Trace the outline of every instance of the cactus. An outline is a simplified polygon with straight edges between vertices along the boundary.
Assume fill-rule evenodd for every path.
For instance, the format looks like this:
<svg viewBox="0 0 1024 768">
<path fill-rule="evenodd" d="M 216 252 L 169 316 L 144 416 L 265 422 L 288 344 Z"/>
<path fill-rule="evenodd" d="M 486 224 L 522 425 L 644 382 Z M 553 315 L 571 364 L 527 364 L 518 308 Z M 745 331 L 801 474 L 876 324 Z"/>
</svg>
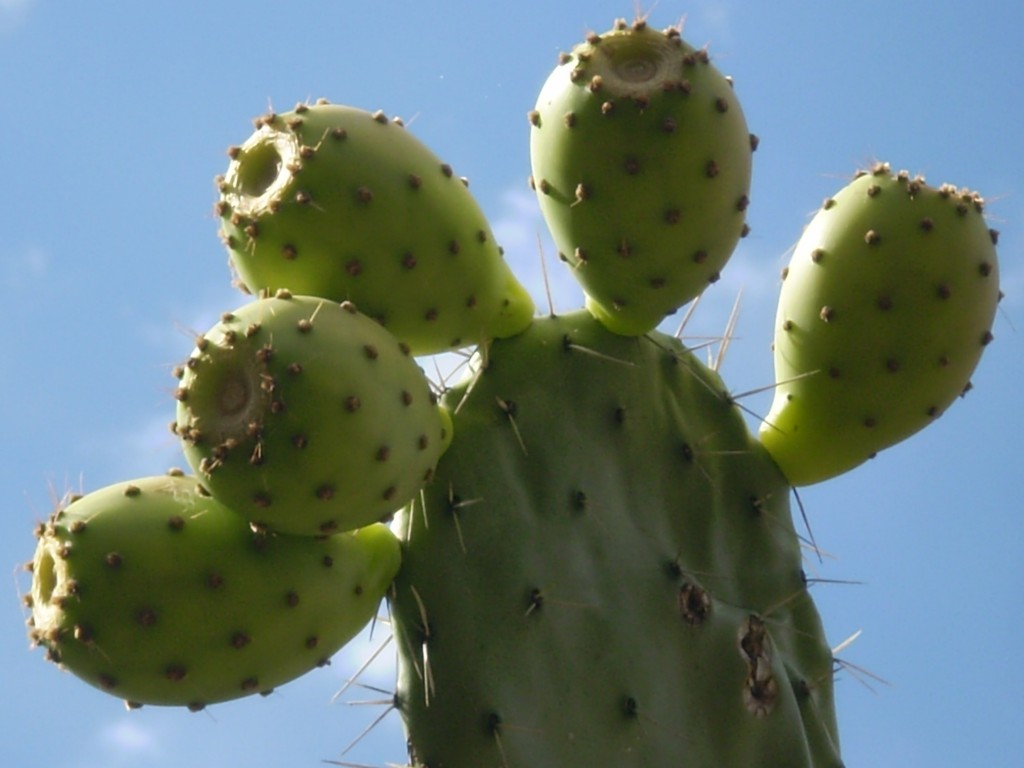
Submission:
<svg viewBox="0 0 1024 768">
<path fill-rule="evenodd" d="M 187 363 L 179 368 L 178 413 L 175 427 L 190 465 L 217 497 L 259 526 L 282 532 L 310 535 L 350 530 L 376 522 L 410 500 L 430 477 L 451 436 L 449 416 L 436 406 L 427 382 L 406 348 L 381 326 L 358 311 L 352 303 L 338 304 L 323 299 L 279 293 L 276 297 L 258 300 L 226 314 L 198 343 Z"/>
<path fill-rule="evenodd" d="M 640 20 L 589 38 L 562 58 L 530 111 L 531 179 L 550 233 L 587 294 L 586 308 L 537 319 L 464 185 L 399 125 L 377 114 L 320 102 L 261 119 L 220 180 L 222 232 L 242 284 L 259 295 L 203 334 L 178 374 L 176 433 L 197 478 L 151 478 L 95 492 L 59 510 L 42 529 L 33 569 L 31 636 L 58 661 L 90 682 L 132 701 L 199 705 L 263 690 L 302 673 L 360 629 L 386 589 L 400 663 L 394 705 L 404 719 L 412 768 L 639 766 L 838 768 L 842 766 L 832 684 L 833 657 L 809 591 L 788 499 L 793 487 L 833 477 L 927 425 L 964 389 L 989 340 L 999 291 L 995 233 L 985 226 L 981 196 L 876 167 L 832 197 L 803 234 L 783 285 L 775 339 L 776 399 L 763 428 L 753 437 L 727 384 L 678 339 L 655 327 L 715 279 L 744 233 L 754 140 L 730 82 L 674 28 L 659 33 Z M 435 399 L 413 355 L 477 345 L 464 380 Z"/>
<path fill-rule="evenodd" d="M 757 140 L 750 134 L 732 84 L 711 62 L 707 53 L 684 42 L 676 28 L 656 32 L 641 20 L 629 27 L 622 21 L 604 35 L 592 35 L 561 60 L 540 91 L 535 110 L 530 113 L 532 180 L 542 212 L 560 253 L 586 291 L 588 308 L 611 330 L 628 335 L 644 334 L 716 279 L 746 229 L 745 219 L 751 176 L 751 155 Z"/>
<path fill-rule="evenodd" d="M 759 436 L 794 486 L 815 483 L 846 471 L 932 422 L 966 389 L 984 348 L 993 338 L 991 329 L 1000 294 L 995 250 L 996 234 L 986 224 L 980 195 L 948 185 L 934 188 L 906 173 L 893 174 L 887 164 L 879 164 L 828 199 L 802 235 L 788 267 L 779 302 L 774 349 L 777 386 L 774 401 Z"/>
<path fill-rule="evenodd" d="M 324 663 L 370 621 L 399 564 L 398 541 L 380 524 L 352 533 L 316 539 L 255 534 L 244 519 L 214 499 L 193 477 L 176 474 L 118 483 L 77 498 L 56 511 L 40 531 L 33 567 L 31 638 L 47 649 L 47 657 L 87 682 L 133 704 L 183 705 L 193 709 L 254 693 L 265 693 Z"/>
<path fill-rule="evenodd" d="M 486 366 L 446 394 L 445 402 L 461 404 L 455 418 L 456 438 L 422 500 L 404 509 L 393 527 L 405 541 L 402 568 L 391 596 L 400 658 L 398 699 L 417 766 L 839 766 L 838 741 L 832 708 L 832 658 L 801 570 L 801 547 L 792 527 L 786 482 L 761 446 L 750 435 L 718 376 L 706 368 L 675 338 L 656 333 L 633 339 L 609 333 L 585 311 L 536 321 L 526 333 L 491 345 Z"/>
<path fill-rule="evenodd" d="M 242 144 L 229 149 L 231 161 L 225 175 L 217 180 L 221 195 L 216 207 L 230 259 L 244 288 L 254 293 L 282 290 L 350 302 L 381 322 L 417 354 L 427 354 L 518 332 L 530 322 L 534 304 L 503 261 L 491 228 L 463 181 L 398 122 L 383 115 L 321 101 L 313 105 L 298 105 L 293 112 L 259 118 L 256 131 Z"/>
</svg>

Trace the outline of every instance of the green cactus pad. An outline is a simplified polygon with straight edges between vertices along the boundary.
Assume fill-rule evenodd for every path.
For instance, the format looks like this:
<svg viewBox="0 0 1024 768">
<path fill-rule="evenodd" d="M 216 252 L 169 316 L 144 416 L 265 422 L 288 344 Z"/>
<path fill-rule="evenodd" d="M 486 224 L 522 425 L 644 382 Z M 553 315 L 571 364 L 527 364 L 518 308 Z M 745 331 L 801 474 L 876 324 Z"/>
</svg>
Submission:
<svg viewBox="0 0 1024 768">
<path fill-rule="evenodd" d="M 629 27 L 622 22 L 605 35 L 594 35 L 565 56 L 547 80 L 530 115 L 532 180 L 542 211 L 560 254 L 587 293 L 587 306 L 610 330 L 627 335 L 642 335 L 714 282 L 746 230 L 745 218 L 751 177 L 752 138 L 730 81 L 710 63 L 708 55 L 683 41 L 674 27 L 661 33 L 640 22 Z"/>
<path fill-rule="evenodd" d="M 172 475 L 119 483 L 75 499 L 41 526 L 33 565 L 31 635 L 34 642 L 46 648 L 50 659 L 87 682 L 132 704 L 178 705 L 198 709 L 208 704 L 269 691 L 324 663 L 372 619 L 401 562 L 397 539 L 382 524 L 330 537 L 285 537 L 254 533 L 244 519 L 212 498 L 192 477 Z"/>
<path fill-rule="evenodd" d="M 398 698 L 416 766 L 462 768 L 534 766 L 644 768 L 651 766 L 837 768 L 840 764 L 832 700 L 832 657 L 801 571 L 801 547 L 791 523 L 787 484 L 725 394 L 724 384 L 675 339 L 656 333 L 634 339 L 611 333 L 583 310 L 537 321 L 521 336 L 492 343 L 484 369 L 445 396 L 445 402 L 460 405 L 454 416 L 457 439 L 439 463 L 436 481 L 396 519 L 393 528 L 404 541 L 403 567 L 393 590 L 393 615 L 400 656 Z"/>
<path fill-rule="evenodd" d="M 965 390 L 985 347 L 992 338 L 991 328 L 1000 294 L 994 232 L 986 224 L 979 195 L 947 185 L 936 188 L 882 164 L 862 174 L 827 202 L 804 231 L 785 274 L 776 321 L 774 354 L 777 388 L 773 405 L 759 436 L 792 484 L 805 486 L 845 472 L 931 423 Z"/>
<path fill-rule="evenodd" d="M 258 300 L 229 313 L 199 340 L 190 358 L 180 369 L 176 428 L 189 464 L 218 498 L 259 526 L 281 532 L 314 535 L 354 529 L 381 520 L 411 499 L 431 477 L 435 464 L 451 438 L 450 418 L 437 406 L 429 384 L 403 344 L 349 303 L 339 304 L 318 298 L 281 293 L 277 297 Z"/>
<path fill-rule="evenodd" d="M 265 116 L 247 142 L 228 151 L 231 158 L 226 174 L 218 179 L 220 199 L 216 206 L 231 263 L 242 285 L 252 293 L 273 293 L 279 289 L 353 303 L 383 324 L 416 354 L 427 354 L 516 333 L 530 322 L 534 303 L 506 266 L 488 223 L 465 183 L 404 127 L 384 115 L 322 102 L 279 115 Z"/>
</svg>

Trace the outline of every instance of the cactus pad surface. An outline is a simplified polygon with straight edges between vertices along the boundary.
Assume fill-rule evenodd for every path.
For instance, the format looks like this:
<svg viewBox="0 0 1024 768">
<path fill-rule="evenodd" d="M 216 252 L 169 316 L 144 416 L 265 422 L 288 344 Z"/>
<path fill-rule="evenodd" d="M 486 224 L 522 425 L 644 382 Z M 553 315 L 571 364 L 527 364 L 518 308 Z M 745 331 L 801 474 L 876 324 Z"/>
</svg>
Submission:
<svg viewBox="0 0 1024 768">
<path fill-rule="evenodd" d="M 399 699 L 418 766 L 453 768 L 548 765 L 839 766 L 832 709 L 832 659 L 801 570 L 801 550 L 790 519 L 788 486 L 727 397 L 721 380 L 671 337 L 655 333 L 633 339 L 614 335 L 583 310 L 537 321 L 526 333 L 491 345 L 484 370 L 447 394 L 458 436 L 422 499 L 405 508 L 393 527 L 404 540 L 403 567 L 394 587 L 393 606 L 400 656 Z"/>
</svg>

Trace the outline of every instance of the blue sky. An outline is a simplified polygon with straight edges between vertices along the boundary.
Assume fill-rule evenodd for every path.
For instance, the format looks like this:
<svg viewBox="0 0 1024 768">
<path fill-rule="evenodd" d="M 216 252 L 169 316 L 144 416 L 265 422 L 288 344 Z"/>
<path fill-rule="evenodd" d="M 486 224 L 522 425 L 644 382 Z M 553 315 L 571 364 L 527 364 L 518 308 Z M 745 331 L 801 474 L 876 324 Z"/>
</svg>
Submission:
<svg viewBox="0 0 1024 768">
<path fill-rule="evenodd" d="M 10 326 L 0 373 L 0 408 L 6 447 L 0 470 L 0 558 L 13 575 L 0 609 L 4 739 L 0 761 L 11 768 L 171 768 L 294 768 L 335 759 L 387 707 L 346 702 L 389 698 L 387 693 L 353 689 L 331 702 L 344 681 L 386 638 L 384 627 L 338 655 L 334 664 L 261 699 L 217 706 L 199 715 L 151 707 L 127 713 L 119 702 L 60 673 L 27 646 L 19 595 L 28 583 L 18 569 L 33 551 L 32 529 L 62 493 L 158 472 L 184 463 L 166 425 L 173 417 L 171 367 L 191 351 L 191 336 L 245 299 L 230 287 L 225 255 L 215 235 L 213 176 L 226 168 L 225 147 L 246 139 L 253 115 L 318 97 L 402 116 L 413 131 L 469 180 L 522 282 L 545 304 L 537 243 L 552 254 L 528 188 L 527 112 L 560 50 L 634 12 L 632 0 L 518 0 L 514 2 L 221 2 L 0 0 L 0 281 Z M 858 168 L 877 159 L 984 193 L 991 225 L 999 230 L 1005 298 L 972 392 L 932 427 L 852 473 L 800 492 L 817 541 L 830 556 L 808 566 L 823 578 L 860 584 L 819 584 L 814 591 L 833 645 L 861 632 L 840 658 L 888 682 L 846 670 L 836 684 L 844 750 L 849 766 L 1017 766 L 1024 682 L 1018 644 L 1024 633 L 1024 519 L 1018 484 L 1024 418 L 1018 383 L 1024 379 L 1024 150 L 1023 12 L 1017 0 L 841 2 L 659 1 L 650 22 L 662 27 L 686 18 L 684 38 L 709 48 L 716 64 L 733 77 L 752 130 L 760 136 L 749 217 L 753 230 L 696 312 L 692 334 L 720 334 L 740 290 L 742 314 L 721 372 L 737 392 L 772 382 L 770 343 L 779 271 L 808 216 Z M 343 759 L 375 767 L 403 761 L 405 743 L 393 712 Z M 551 261 L 556 308 L 575 309 L 583 300 L 567 275 Z M 388 691 L 392 667 L 381 660 L 365 679 Z M 770 394 L 745 403 L 763 414 Z"/>
</svg>

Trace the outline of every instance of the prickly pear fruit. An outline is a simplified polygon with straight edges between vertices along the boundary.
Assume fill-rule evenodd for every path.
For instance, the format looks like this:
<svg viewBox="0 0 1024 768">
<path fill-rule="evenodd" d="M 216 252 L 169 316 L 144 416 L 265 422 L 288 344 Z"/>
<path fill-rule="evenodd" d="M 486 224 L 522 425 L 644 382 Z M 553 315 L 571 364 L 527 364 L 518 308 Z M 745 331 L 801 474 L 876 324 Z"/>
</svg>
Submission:
<svg viewBox="0 0 1024 768">
<path fill-rule="evenodd" d="M 713 282 L 747 230 L 745 220 L 751 176 L 751 156 L 755 143 L 731 84 L 710 62 L 706 51 L 693 48 L 681 38 L 677 28 L 656 32 L 641 21 L 629 26 L 620 21 L 612 31 L 591 37 L 566 56 L 548 78 L 530 115 L 532 180 L 545 219 L 559 252 L 587 293 L 587 307 L 608 328 L 620 334 L 642 335 Z"/>
<path fill-rule="evenodd" d="M 798 243 L 783 282 L 776 322 L 774 353 L 777 387 L 772 407 L 759 436 L 792 485 L 809 485 L 844 472 L 933 422 L 965 389 L 986 345 L 992 338 L 991 328 L 1000 294 L 994 232 L 987 227 L 979 195 L 947 185 L 934 188 L 906 173 L 893 174 L 887 164 L 861 174 L 826 203 L 809 224 Z"/>
<path fill-rule="evenodd" d="M 253 293 L 281 290 L 356 303 L 363 312 L 378 320 L 418 355 L 516 333 L 530 322 L 534 303 L 506 265 L 487 221 L 464 181 L 400 124 L 384 115 L 323 102 L 297 106 L 293 112 L 261 118 L 248 141 L 228 151 L 231 158 L 226 174 L 218 179 L 220 199 L 216 206 L 231 262 L 243 286 Z"/>
<path fill-rule="evenodd" d="M 401 342 L 350 304 L 282 293 L 275 297 L 256 300 L 227 315 L 199 340 L 187 363 L 180 367 L 176 429 L 189 464 L 216 497 L 259 526 L 281 532 L 312 535 L 350 530 L 381 520 L 408 501 L 430 477 L 451 436 L 450 418 L 436 403 L 426 378 Z"/>
<path fill-rule="evenodd" d="M 48 658 L 94 686 L 134 704 L 179 705 L 199 709 L 207 704 L 272 690 L 322 664 L 371 620 L 400 563 L 399 543 L 384 525 L 329 537 L 288 537 L 253 532 L 244 519 L 212 498 L 192 476 L 172 475 L 119 483 L 72 500 L 41 527 L 32 565 L 31 637 L 48 651 Z"/>
<path fill-rule="evenodd" d="M 393 528 L 404 540 L 403 565 L 391 595 L 399 660 L 398 702 L 407 727 L 414 765 L 454 768 L 546 766 L 836 768 L 840 765 L 832 698 L 833 660 L 801 569 L 801 547 L 790 517 L 788 485 L 727 396 L 723 382 L 675 339 L 655 332 L 639 339 L 613 334 L 583 310 L 537 321 L 522 335 L 492 343 L 485 367 L 444 397 L 460 406 L 453 417 L 457 436 L 425 493 L 397 516 Z"/>
</svg>

